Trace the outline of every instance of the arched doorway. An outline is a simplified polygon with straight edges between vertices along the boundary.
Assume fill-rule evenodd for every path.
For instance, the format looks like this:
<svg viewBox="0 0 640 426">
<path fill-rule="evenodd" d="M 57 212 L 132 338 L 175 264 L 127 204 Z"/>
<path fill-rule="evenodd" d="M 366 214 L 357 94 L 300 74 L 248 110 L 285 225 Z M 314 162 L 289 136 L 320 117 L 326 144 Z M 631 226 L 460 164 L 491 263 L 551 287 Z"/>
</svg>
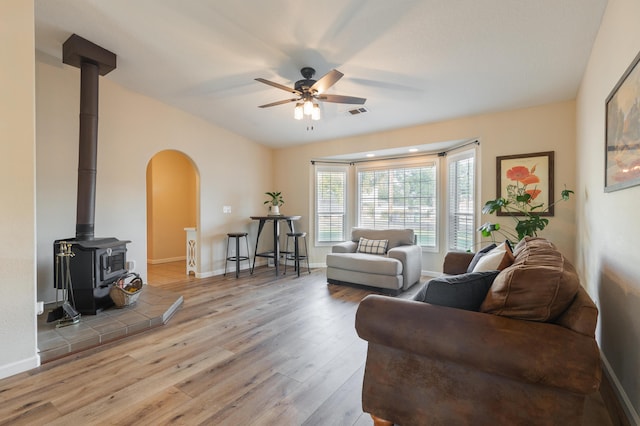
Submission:
<svg viewBox="0 0 640 426">
<path fill-rule="evenodd" d="M 186 256 L 186 239 L 185 228 L 195 228 L 197 225 L 199 174 L 192 160 L 184 154 L 175 150 L 167 150 L 159 152 L 152 157 L 147 166 L 146 180 L 147 192 L 147 263 L 154 264 L 172 262 L 184 260 Z"/>
</svg>

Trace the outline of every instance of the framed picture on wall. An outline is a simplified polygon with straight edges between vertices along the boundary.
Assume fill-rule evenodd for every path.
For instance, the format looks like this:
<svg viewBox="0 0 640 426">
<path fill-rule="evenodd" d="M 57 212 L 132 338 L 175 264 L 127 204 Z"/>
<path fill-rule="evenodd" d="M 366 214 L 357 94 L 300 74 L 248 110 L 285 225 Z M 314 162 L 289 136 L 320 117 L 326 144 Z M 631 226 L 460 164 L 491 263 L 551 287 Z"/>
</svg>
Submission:
<svg viewBox="0 0 640 426">
<path fill-rule="evenodd" d="M 553 206 L 554 200 L 553 196 L 554 190 L 553 172 L 554 164 L 554 151 L 543 152 L 497 157 L 497 197 L 515 202 L 520 197 L 526 194 L 530 195 L 529 202 L 541 206 L 536 210 L 541 211 L 550 206 L 546 212 L 540 214 L 540 216 L 554 216 Z M 512 215 L 499 210 L 495 213 L 500 216 Z"/>
<path fill-rule="evenodd" d="M 640 52 L 622 76 L 606 100 L 606 126 L 605 175 L 605 193 L 633 186 L 640 185 Z"/>
</svg>

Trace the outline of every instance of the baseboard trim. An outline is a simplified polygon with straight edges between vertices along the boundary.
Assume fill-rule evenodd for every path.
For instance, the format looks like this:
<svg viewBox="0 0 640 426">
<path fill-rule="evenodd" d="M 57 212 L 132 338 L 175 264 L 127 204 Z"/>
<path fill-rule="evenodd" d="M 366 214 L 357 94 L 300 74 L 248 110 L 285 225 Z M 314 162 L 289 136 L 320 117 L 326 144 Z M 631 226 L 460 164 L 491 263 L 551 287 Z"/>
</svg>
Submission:
<svg viewBox="0 0 640 426">
<path fill-rule="evenodd" d="M 40 360 L 40 356 L 36 354 L 32 357 L 5 365 L 0 366 L 0 379 L 8 377 L 39 367 L 41 364 Z"/>
<path fill-rule="evenodd" d="M 640 425 L 640 417 L 636 411 L 613 370 L 602 350 L 600 353 L 605 377 L 603 379 L 608 381 L 614 398 L 606 398 L 606 395 L 603 395 L 603 399 L 612 420 L 618 420 L 618 422 L 613 422 L 622 426 L 629 426 L 633 424 Z M 617 417 L 614 419 L 613 416 Z"/>
<path fill-rule="evenodd" d="M 186 256 L 181 256 L 179 257 L 170 258 L 158 259 L 147 259 L 147 263 L 150 264 L 154 265 L 159 264 L 168 263 L 180 261 L 184 261 L 186 260 Z"/>
<path fill-rule="evenodd" d="M 195 277 L 198 278 L 207 278 L 224 274 L 224 269 L 217 269 L 217 270 L 202 272 L 196 272 Z M 250 265 L 245 262 L 242 262 L 240 267 L 240 271 L 245 271 L 250 270 L 253 263 Z M 235 273 L 235 266 L 230 262 L 227 268 L 227 274 L 231 273 Z M 267 260 L 256 260 L 256 267 L 267 265 Z"/>
<path fill-rule="evenodd" d="M 198 278 L 207 278 L 212 277 L 219 274 L 216 273 L 216 271 L 209 271 L 207 272 L 195 272 L 195 277 Z"/>
</svg>

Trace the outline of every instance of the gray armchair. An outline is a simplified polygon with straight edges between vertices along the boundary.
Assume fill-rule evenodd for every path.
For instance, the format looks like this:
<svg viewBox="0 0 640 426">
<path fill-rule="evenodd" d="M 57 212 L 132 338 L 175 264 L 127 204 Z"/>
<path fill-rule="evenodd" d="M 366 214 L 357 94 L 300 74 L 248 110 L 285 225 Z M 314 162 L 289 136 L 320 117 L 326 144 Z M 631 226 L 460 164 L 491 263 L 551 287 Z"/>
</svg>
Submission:
<svg viewBox="0 0 640 426">
<path fill-rule="evenodd" d="M 394 293 L 398 293 L 408 289 L 420 280 L 422 265 L 422 250 L 415 242 L 415 236 L 412 229 L 403 229 L 376 230 L 359 228 L 353 228 L 351 240 L 334 246 L 331 253 L 327 255 L 327 282 L 334 284 L 355 284 L 376 287 Z M 358 251 L 358 245 L 361 237 L 371 240 L 384 240 L 388 241 L 386 252 L 382 254 L 363 253 Z"/>
</svg>

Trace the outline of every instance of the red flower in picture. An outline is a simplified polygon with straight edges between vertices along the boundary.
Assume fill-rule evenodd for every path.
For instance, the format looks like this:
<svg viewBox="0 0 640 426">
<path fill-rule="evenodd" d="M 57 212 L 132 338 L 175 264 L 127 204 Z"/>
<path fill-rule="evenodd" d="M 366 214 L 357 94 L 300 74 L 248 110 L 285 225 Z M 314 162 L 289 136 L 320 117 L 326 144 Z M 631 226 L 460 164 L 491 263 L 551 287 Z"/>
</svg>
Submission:
<svg viewBox="0 0 640 426">
<path fill-rule="evenodd" d="M 508 170 L 507 170 L 506 174 L 507 178 L 511 180 L 520 181 L 523 179 L 527 178 L 530 174 L 529 170 L 527 167 L 521 166 L 515 166 Z"/>
<path fill-rule="evenodd" d="M 537 183 L 541 182 L 537 175 L 533 174 L 531 174 L 522 179 L 520 179 L 520 182 L 525 185 Z"/>
<path fill-rule="evenodd" d="M 533 189 L 531 190 L 526 190 L 526 193 L 530 195 L 532 197 L 529 199 L 529 203 L 530 202 L 536 198 L 542 191 L 537 189 Z"/>
<path fill-rule="evenodd" d="M 508 170 L 507 169 L 506 175 L 508 179 L 522 183 L 524 185 L 539 183 L 540 181 L 539 177 L 534 174 L 536 168 L 535 164 L 530 170 L 524 166 L 515 166 Z"/>
</svg>

